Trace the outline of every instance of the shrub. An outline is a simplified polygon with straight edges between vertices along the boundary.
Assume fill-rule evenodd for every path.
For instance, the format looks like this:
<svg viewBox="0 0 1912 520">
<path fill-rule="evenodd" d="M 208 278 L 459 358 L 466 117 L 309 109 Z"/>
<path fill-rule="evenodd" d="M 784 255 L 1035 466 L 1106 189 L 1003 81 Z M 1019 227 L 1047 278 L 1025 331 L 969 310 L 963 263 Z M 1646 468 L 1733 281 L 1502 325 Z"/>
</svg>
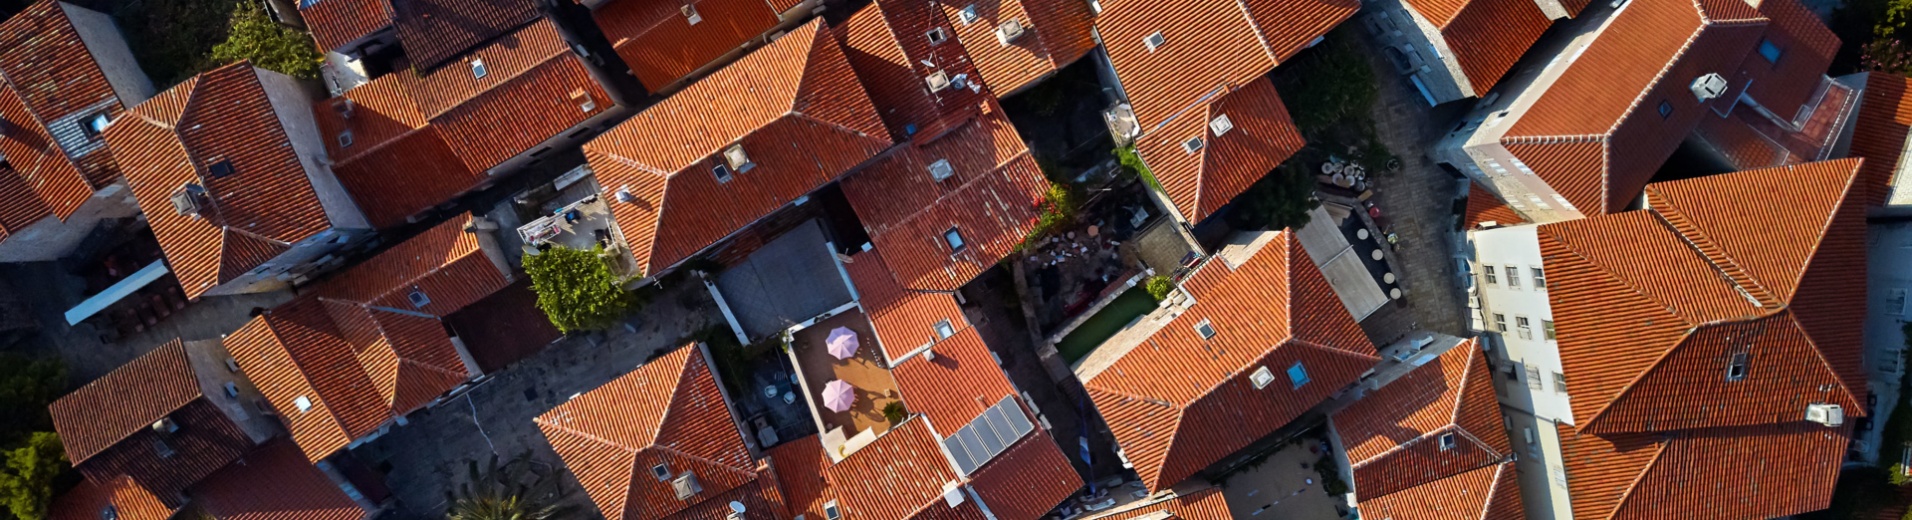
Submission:
<svg viewBox="0 0 1912 520">
<path fill-rule="evenodd" d="M 33 432 L 23 446 L 5 452 L 5 466 L 0 471 L 0 500 L 14 517 L 24 519 L 46 518 L 47 509 L 53 499 L 56 479 L 69 469 L 60 439 L 54 432 Z"/>
<path fill-rule="evenodd" d="M 1115 149 L 1113 153 L 1117 156 L 1119 164 L 1129 173 L 1139 177 L 1152 189 L 1158 192 L 1166 192 L 1149 169 L 1140 158 L 1133 145 Z"/>
<path fill-rule="evenodd" d="M 559 330 L 566 333 L 609 328 L 639 304 L 635 293 L 627 290 L 599 256 L 601 248 L 588 251 L 555 247 L 535 255 L 527 255 L 524 260 L 525 268 L 532 278 L 533 288 L 538 296 L 538 306 Z"/>
<path fill-rule="evenodd" d="M 250 59 L 253 65 L 303 79 L 314 79 L 319 76 L 322 59 L 313 40 L 306 34 L 281 25 L 272 20 L 260 5 L 252 2 L 242 2 L 232 12 L 226 41 L 212 46 L 210 59 L 220 64 Z"/>
<path fill-rule="evenodd" d="M 1172 279 L 1167 276 L 1159 275 L 1149 277 L 1145 282 L 1144 289 L 1155 301 L 1159 302 L 1167 298 L 1174 287 Z"/>
<path fill-rule="evenodd" d="M 1912 477 L 1906 476 L 1906 466 L 1901 463 L 1895 463 L 1890 466 L 1889 470 L 1888 481 L 1895 486 L 1904 486 L 1912 482 Z"/>
<path fill-rule="evenodd" d="M 882 411 L 885 417 L 891 425 L 895 425 L 903 421 L 907 417 L 908 412 L 904 404 L 899 401 L 893 401 L 883 407 Z"/>
<path fill-rule="evenodd" d="M 575 506 L 565 504 L 566 495 L 561 479 L 556 473 L 538 471 L 528 451 L 502 464 L 497 455 L 493 454 L 482 468 L 477 460 L 467 460 L 467 476 L 465 482 L 446 493 L 446 500 L 449 505 L 446 520 L 548 520 L 573 517 Z"/>
<path fill-rule="evenodd" d="M 1042 210 L 1036 224 L 1026 236 L 1023 242 L 1017 246 L 1016 251 L 1026 250 L 1038 240 L 1047 236 L 1071 222 L 1080 207 L 1072 188 L 1064 184 L 1051 182 L 1049 190 L 1044 194 L 1044 199 L 1040 204 Z"/>
<path fill-rule="evenodd" d="M 1372 125 L 1370 111 L 1378 97 L 1378 83 L 1370 63 L 1371 57 L 1360 50 L 1354 39 L 1360 37 L 1348 31 L 1335 31 L 1311 51 L 1300 55 L 1282 77 L 1287 80 L 1277 87 L 1299 130 L 1313 141 L 1329 128 L 1343 123 L 1352 122 L 1366 126 Z"/>
</svg>

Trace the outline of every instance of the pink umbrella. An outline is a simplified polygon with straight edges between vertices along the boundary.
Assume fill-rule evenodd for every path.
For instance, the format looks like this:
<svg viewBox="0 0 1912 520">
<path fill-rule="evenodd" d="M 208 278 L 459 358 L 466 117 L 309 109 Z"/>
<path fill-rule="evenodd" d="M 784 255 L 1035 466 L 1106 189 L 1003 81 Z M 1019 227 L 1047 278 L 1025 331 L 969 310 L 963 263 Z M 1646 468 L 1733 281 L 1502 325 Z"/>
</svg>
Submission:
<svg viewBox="0 0 1912 520">
<path fill-rule="evenodd" d="M 847 359 L 855 355 L 859 345 L 858 339 L 855 332 L 845 327 L 838 327 L 829 333 L 826 339 L 827 351 L 839 360 Z"/>
<path fill-rule="evenodd" d="M 831 410 L 838 412 L 843 412 L 850 409 L 855 399 L 855 388 L 842 380 L 832 380 L 824 386 L 822 393 L 824 405 Z"/>
</svg>

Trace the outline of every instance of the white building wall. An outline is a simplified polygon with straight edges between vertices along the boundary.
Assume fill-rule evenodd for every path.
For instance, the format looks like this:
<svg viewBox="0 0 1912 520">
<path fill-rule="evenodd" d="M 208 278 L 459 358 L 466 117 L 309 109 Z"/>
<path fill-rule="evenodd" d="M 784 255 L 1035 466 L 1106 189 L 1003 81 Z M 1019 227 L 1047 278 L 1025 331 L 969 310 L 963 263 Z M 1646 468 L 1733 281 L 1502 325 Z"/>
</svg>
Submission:
<svg viewBox="0 0 1912 520">
<path fill-rule="evenodd" d="M 1517 477 L 1527 518 L 1531 520 L 1568 520 L 1573 518 L 1566 475 L 1556 423 L 1512 408 L 1502 407 L 1511 447 L 1516 455 Z"/>
<path fill-rule="evenodd" d="M 1497 348 L 1497 381 L 1502 389 L 1502 403 L 1548 420 L 1571 424 L 1573 415 L 1566 390 L 1559 382 L 1566 377 L 1562 368 L 1557 341 L 1547 337 L 1553 321 L 1547 290 L 1536 281 L 1535 270 L 1542 270 L 1540 280 L 1544 280 L 1543 263 L 1537 239 L 1538 225 L 1523 225 L 1470 232 L 1475 257 L 1471 266 L 1480 301 L 1481 322 Z"/>
<path fill-rule="evenodd" d="M 1902 391 L 1900 384 L 1904 368 L 1901 356 L 1907 345 L 1903 325 L 1912 319 L 1912 222 L 1899 221 L 1895 222 L 1876 222 L 1869 225 L 1868 280 L 1865 327 L 1865 360 L 1869 390 L 1877 399 L 1877 405 L 1867 412 L 1871 425 L 1867 429 L 1855 431 L 1851 450 L 1862 453 L 1867 461 L 1889 464 L 1899 461 L 1878 461 L 1882 427 Z"/>
<path fill-rule="evenodd" d="M 139 208 L 131 193 L 122 182 L 97 191 L 65 221 L 49 216 L 0 240 L 0 263 L 58 260 L 70 252 L 97 227 L 102 220 L 131 217 L 139 213 Z"/>
<path fill-rule="evenodd" d="M 118 27 L 110 16 L 100 12 L 61 2 L 61 7 L 90 53 L 96 61 L 124 108 L 130 108 L 139 104 L 156 94 L 155 86 L 139 65 Z"/>
</svg>

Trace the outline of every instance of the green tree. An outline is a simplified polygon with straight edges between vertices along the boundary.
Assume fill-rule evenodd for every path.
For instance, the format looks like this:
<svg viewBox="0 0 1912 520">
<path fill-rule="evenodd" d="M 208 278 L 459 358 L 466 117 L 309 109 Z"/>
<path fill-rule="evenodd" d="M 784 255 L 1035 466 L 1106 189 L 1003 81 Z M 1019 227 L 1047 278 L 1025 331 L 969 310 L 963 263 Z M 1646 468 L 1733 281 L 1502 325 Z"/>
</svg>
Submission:
<svg viewBox="0 0 1912 520">
<path fill-rule="evenodd" d="M 892 425 L 900 423 L 907 417 L 908 413 L 907 409 L 903 403 L 899 401 L 893 401 L 884 406 L 882 411 L 887 421 Z"/>
<path fill-rule="evenodd" d="M 1251 186 L 1245 193 L 1236 199 L 1236 206 L 1227 216 L 1229 224 L 1236 229 L 1249 230 L 1299 228 L 1307 224 L 1310 218 L 1309 213 L 1320 204 L 1313 194 L 1315 180 L 1303 171 L 1290 165 L 1283 165 Z"/>
<path fill-rule="evenodd" d="M 554 247 L 535 255 L 527 255 L 524 259 L 525 268 L 532 280 L 534 290 L 538 296 L 538 306 L 559 330 L 566 333 L 609 328 L 639 304 L 636 294 L 626 289 L 600 256 L 602 249 L 582 250 Z"/>
<path fill-rule="evenodd" d="M 63 363 L 56 357 L 32 357 L 9 353 L 0 355 L 0 446 L 11 445 L 31 432 L 52 430 L 52 425 L 46 406 L 61 395 L 65 389 L 67 374 Z"/>
<path fill-rule="evenodd" d="M 503 463 L 493 454 L 482 468 L 477 460 L 469 460 L 466 482 L 447 492 L 448 509 L 446 515 L 447 520 L 545 520 L 570 517 L 574 512 L 571 507 L 562 505 L 565 493 L 555 473 L 538 471 L 532 464 L 528 452 Z"/>
<path fill-rule="evenodd" d="M 36 519 L 45 518 L 47 510 L 54 496 L 56 479 L 69 469 L 60 440 L 54 432 L 33 432 L 23 446 L 5 452 L 5 467 L 0 472 L 0 500 L 14 517 L 22 519 Z"/>
<path fill-rule="evenodd" d="M 250 59 L 253 65 L 303 79 L 313 79 L 319 76 L 322 59 L 313 40 L 306 34 L 279 24 L 271 19 L 261 6 L 252 2 L 242 2 L 231 14 L 227 39 L 211 48 L 212 61 L 221 64 Z"/>
<path fill-rule="evenodd" d="M 1145 282 L 1144 289 L 1155 301 L 1159 302 L 1167 298 L 1174 289 L 1173 280 L 1167 276 L 1161 275 L 1150 276 Z"/>
<path fill-rule="evenodd" d="M 1283 78 L 1288 80 L 1278 84 L 1278 89 L 1299 130 L 1313 141 L 1323 136 L 1327 129 L 1346 122 L 1354 122 L 1364 126 L 1371 125 L 1370 112 L 1378 97 L 1378 82 L 1369 61 L 1374 58 L 1361 51 L 1355 40 L 1358 36 L 1344 30 L 1329 34 L 1323 43 L 1298 57 Z"/>
</svg>

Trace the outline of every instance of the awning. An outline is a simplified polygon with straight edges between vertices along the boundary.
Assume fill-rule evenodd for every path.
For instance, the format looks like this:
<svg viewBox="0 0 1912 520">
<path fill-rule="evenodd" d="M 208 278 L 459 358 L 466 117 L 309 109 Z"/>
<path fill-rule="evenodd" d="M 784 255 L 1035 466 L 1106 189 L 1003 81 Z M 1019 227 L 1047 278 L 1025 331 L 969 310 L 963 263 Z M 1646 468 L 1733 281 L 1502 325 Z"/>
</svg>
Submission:
<svg viewBox="0 0 1912 520">
<path fill-rule="evenodd" d="M 147 285 L 159 279 L 169 272 L 163 260 L 157 260 L 99 293 L 88 298 L 64 314 L 69 325 L 74 325 L 92 316 Z"/>
</svg>

